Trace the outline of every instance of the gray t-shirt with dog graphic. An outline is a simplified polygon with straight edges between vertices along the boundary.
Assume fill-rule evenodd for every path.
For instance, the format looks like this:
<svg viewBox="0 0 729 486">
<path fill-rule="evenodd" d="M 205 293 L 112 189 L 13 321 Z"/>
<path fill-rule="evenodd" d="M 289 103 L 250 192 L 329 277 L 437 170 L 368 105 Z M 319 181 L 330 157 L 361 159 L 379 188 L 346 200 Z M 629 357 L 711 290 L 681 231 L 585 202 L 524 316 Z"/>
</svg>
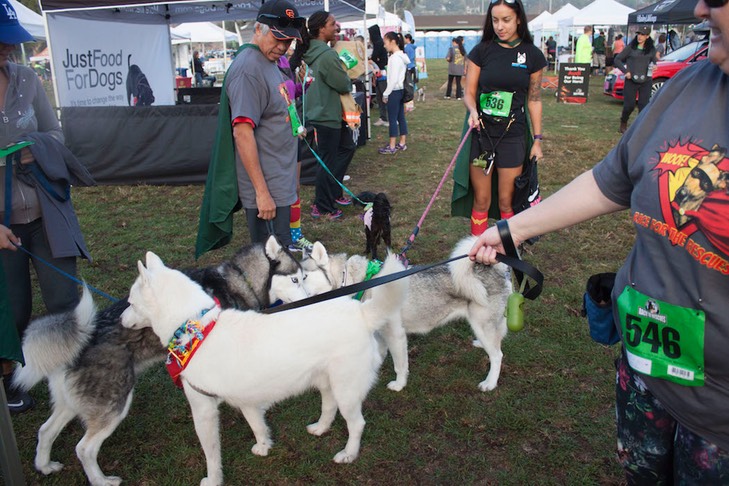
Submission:
<svg viewBox="0 0 729 486">
<path fill-rule="evenodd" d="M 624 352 L 632 368 L 639 372 L 649 389 L 678 421 L 690 430 L 725 450 L 729 450 L 729 318 L 729 149 L 729 77 L 715 65 L 705 60 L 681 72 L 658 93 L 617 145 L 592 171 L 603 195 L 618 204 L 629 207 L 636 230 L 635 244 L 617 275 L 612 301 L 618 302 L 621 295 L 643 295 L 649 298 L 639 306 L 634 305 L 634 313 L 622 303 L 614 306 L 614 315 L 622 336 Z M 671 318 L 677 306 L 689 311 L 674 330 Z M 656 377 L 659 360 L 667 361 L 666 377 Z M 684 366 L 690 351 L 698 364 L 692 368 Z M 641 347 L 648 352 L 650 359 L 632 353 Z"/>
</svg>

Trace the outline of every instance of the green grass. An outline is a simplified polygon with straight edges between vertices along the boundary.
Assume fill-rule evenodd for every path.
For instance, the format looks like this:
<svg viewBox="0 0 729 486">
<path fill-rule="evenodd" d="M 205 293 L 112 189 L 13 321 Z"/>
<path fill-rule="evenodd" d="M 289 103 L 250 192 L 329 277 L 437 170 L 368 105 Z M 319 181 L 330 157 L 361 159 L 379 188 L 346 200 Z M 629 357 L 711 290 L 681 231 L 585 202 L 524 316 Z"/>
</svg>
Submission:
<svg viewBox="0 0 729 486">
<path fill-rule="evenodd" d="M 554 485 L 622 484 L 622 474 L 614 458 L 613 393 L 615 348 L 605 348 L 590 341 L 585 320 L 579 315 L 585 282 L 590 274 L 617 269 L 632 244 L 633 232 L 626 213 L 616 214 L 548 235 L 524 255 L 545 274 L 545 289 L 539 300 L 525 303 L 526 329 L 504 339 L 504 364 L 498 389 L 483 394 L 476 386 L 485 376 L 489 360 L 481 349 L 471 347 L 472 334 L 465 322 L 410 338 L 409 349 L 411 371 L 409 385 L 400 393 L 390 392 L 384 385 L 395 377 L 389 357 L 382 368 L 381 377 L 363 406 L 367 422 L 359 461 L 351 465 L 336 465 L 330 460 L 346 441 L 346 427 L 340 416 L 329 434 L 319 438 L 306 434 L 305 425 L 318 418 L 319 396 L 313 392 L 275 405 L 267 415 L 276 444 L 267 458 L 252 456 L 253 435 L 241 415 L 223 405 L 221 419 L 224 469 L 228 484 L 525 484 Z M 124 296 L 135 276 L 136 260 L 152 249 L 172 266 L 208 265 L 226 258 L 248 239 L 243 216 L 236 215 L 234 244 L 193 261 L 193 252 L 202 186 L 163 187 L 141 186 L 80 188 L 74 190 L 76 209 L 95 262 L 80 264 L 80 275 L 93 285 L 115 296 Z M 444 61 L 429 61 L 429 79 L 423 82 L 428 96 L 409 116 L 409 151 L 392 156 L 379 156 L 376 149 L 387 141 L 387 128 L 373 127 L 373 139 L 357 152 L 349 171 L 352 191 L 386 191 L 393 205 L 393 242 L 399 249 L 419 219 L 459 143 L 464 110 L 461 102 L 443 100 L 438 88 L 446 77 Z M 107 474 L 120 476 L 131 485 L 166 485 L 197 484 L 206 471 L 184 395 L 174 387 L 160 365 L 142 376 L 128 417 L 100 450 L 100 465 Z M 554 91 L 544 90 L 544 161 L 540 166 L 542 189 L 548 195 L 597 162 L 618 142 L 617 128 L 621 104 L 601 94 L 600 79 L 592 80 L 590 99 L 586 105 L 556 105 Z M 73 450 L 83 431 L 75 422 L 57 440 L 51 457 L 67 465 L 61 473 L 45 479 L 32 468 L 37 430 L 49 415 L 48 395 L 44 384 L 31 392 L 39 401 L 35 411 L 13 418 L 28 484 L 83 485 L 86 479 Z M 452 185 L 449 178 L 408 255 L 413 264 L 445 260 L 455 243 L 469 233 L 469 221 L 448 215 Z M 307 239 L 323 241 L 330 251 L 356 253 L 364 249 L 364 232 L 355 207 L 348 207 L 340 222 L 313 221 L 304 208 L 302 225 Z M 313 197 L 313 187 L 302 187 L 303 208 Z"/>
</svg>

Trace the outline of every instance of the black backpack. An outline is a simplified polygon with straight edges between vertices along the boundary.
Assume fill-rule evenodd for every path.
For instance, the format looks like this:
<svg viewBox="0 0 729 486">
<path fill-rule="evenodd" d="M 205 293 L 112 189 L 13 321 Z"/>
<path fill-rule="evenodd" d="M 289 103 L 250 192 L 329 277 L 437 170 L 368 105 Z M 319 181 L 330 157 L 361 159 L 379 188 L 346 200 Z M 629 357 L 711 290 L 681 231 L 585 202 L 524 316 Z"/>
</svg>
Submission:
<svg viewBox="0 0 729 486">
<path fill-rule="evenodd" d="M 415 91 L 415 82 L 413 74 L 413 70 L 407 68 L 406 72 L 403 85 L 403 94 L 402 103 L 408 103 L 414 99 Z"/>
</svg>

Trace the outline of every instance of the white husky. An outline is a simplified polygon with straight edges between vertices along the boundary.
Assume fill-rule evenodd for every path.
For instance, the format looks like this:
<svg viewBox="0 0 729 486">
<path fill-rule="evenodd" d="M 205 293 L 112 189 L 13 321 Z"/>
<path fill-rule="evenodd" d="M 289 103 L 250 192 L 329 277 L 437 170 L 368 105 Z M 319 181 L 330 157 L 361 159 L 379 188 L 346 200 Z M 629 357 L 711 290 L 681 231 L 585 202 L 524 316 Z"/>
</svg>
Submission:
<svg viewBox="0 0 729 486">
<path fill-rule="evenodd" d="M 477 339 L 473 344 L 485 348 L 491 363 L 487 377 L 477 385 L 481 391 L 489 391 L 496 388 L 500 374 L 502 358 L 501 343 L 507 332 L 505 310 L 508 296 L 513 291 L 508 267 L 503 264 L 488 266 L 477 264 L 465 258 L 415 274 L 408 278 L 410 285 L 407 299 L 402 308 L 402 313 L 390 320 L 380 333 L 391 354 L 397 378 L 386 385 L 390 389 L 398 392 L 406 386 L 409 371 L 406 333 L 425 334 L 438 327 L 463 319 L 468 321 Z M 309 258 L 302 260 L 302 266 L 307 274 L 304 285 L 309 294 L 322 292 L 359 282 L 365 279 L 368 262 L 366 258 L 358 255 L 348 257 L 344 254 L 328 254 L 322 243 L 316 242 Z M 467 237 L 460 241 L 453 250 L 451 257 L 463 255 L 472 247 L 476 237 Z M 369 298 L 366 292 L 363 298 Z"/>
<path fill-rule="evenodd" d="M 200 483 L 207 486 L 223 484 L 220 444 L 218 406 L 222 400 L 241 410 L 256 438 L 252 453 L 266 456 L 273 443 L 263 413 L 274 403 L 303 392 L 313 387 L 321 392 L 322 408 L 318 422 L 307 426 L 308 433 L 319 436 L 329 430 L 338 409 L 346 421 L 349 435 L 345 448 L 334 456 L 335 463 L 350 463 L 358 457 L 365 422 L 361 410 L 362 403 L 374 383 L 381 360 L 374 334 L 393 314 L 398 314 L 407 294 L 408 283 L 405 279 L 372 289 L 372 299 L 364 303 L 342 298 L 272 315 L 264 315 L 252 311 L 220 310 L 200 286 L 178 271 L 167 268 L 152 252 L 146 254 L 146 267 L 139 261 L 139 276 L 130 290 L 129 306 L 122 316 L 122 325 L 133 328 L 150 327 L 166 346 L 180 326 L 190 319 L 199 319 L 201 326 L 208 326 L 212 320 L 217 322 L 179 375 L 191 408 L 196 431 L 207 459 L 207 477 Z M 389 257 L 383 268 L 384 274 L 402 270 L 402 265 L 393 257 Z M 210 308 L 201 318 L 201 312 Z"/>
</svg>

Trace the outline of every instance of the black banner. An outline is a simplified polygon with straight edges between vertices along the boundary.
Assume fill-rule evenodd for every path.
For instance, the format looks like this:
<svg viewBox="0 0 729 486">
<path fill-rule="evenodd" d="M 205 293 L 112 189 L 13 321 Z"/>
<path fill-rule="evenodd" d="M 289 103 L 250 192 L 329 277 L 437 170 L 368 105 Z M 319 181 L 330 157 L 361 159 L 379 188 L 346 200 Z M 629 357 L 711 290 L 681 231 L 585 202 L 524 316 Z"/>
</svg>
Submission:
<svg viewBox="0 0 729 486">
<path fill-rule="evenodd" d="M 586 63 L 574 64 L 576 63 L 562 63 L 560 67 L 557 96 L 558 102 L 569 103 L 583 103 L 587 102 L 590 70 L 590 64 Z"/>
</svg>

